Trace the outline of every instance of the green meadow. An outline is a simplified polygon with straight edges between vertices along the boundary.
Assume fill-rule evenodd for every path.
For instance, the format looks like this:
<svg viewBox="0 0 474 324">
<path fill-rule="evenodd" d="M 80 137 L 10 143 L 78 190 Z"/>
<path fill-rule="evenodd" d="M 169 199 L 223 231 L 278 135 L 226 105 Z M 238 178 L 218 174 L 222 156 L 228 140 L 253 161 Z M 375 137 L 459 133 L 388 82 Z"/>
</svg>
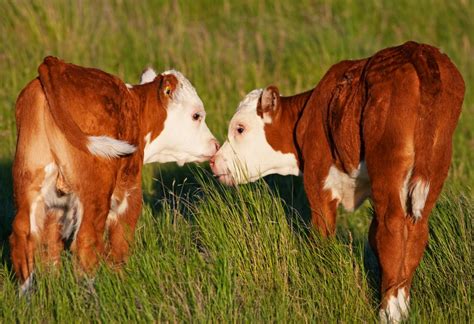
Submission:
<svg viewBox="0 0 474 324">
<path fill-rule="evenodd" d="M 300 178 L 273 176 L 236 188 L 224 188 L 212 178 L 207 164 L 178 167 L 174 164 L 146 166 L 143 174 L 144 204 L 130 259 L 119 273 L 102 264 L 93 280 L 76 277 L 71 253 L 64 251 L 60 274 L 37 268 L 35 290 L 26 298 L 18 297 L 18 284 L 11 269 L 7 239 L 14 214 L 11 167 L 16 141 L 14 103 L 21 89 L 37 75 L 37 68 L 45 56 L 54 55 L 79 65 L 95 67 L 116 75 L 129 83 L 138 83 L 141 71 L 149 65 L 159 72 L 172 68 L 182 71 L 191 81 L 205 104 L 208 126 L 221 142 L 226 139 L 227 125 L 239 102 L 250 90 L 276 84 L 284 95 L 295 94 L 314 87 L 331 65 L 341 60 L 368 57 L 383 48 L 413 40 L 434 45 L 450 56 L 463 75 L 466 85 L 466 94 L 462 113 L 454 138 L 454 155 L 448 179 L 430 219 L 430 242 L 413 282 L 409 323 L 472 323 L 473 309 L 472 297 L 474 182 L 474 4 L 468 0 L 432 0 L 258 1 L 130 1 L 122 0 L 44 1 L 2 0 L 0 7 L 0 322 L 283 322 L 377 322 L 379 301 L 377 262 L 366 240 L 372 213 L 369 201 L 353 214 L 340 209 L 336 238 L 323 240 L 308 227 L 309 210 Z"/>
</svg>

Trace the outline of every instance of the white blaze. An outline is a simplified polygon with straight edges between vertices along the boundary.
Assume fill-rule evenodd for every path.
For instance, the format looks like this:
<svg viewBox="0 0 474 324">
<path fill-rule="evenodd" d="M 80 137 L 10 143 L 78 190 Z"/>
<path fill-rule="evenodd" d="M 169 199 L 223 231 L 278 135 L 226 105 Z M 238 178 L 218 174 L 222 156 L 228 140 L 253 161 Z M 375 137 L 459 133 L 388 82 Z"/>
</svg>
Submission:
<svg viewBox="0 0 474 324">
<path fill-rule="evenodd" d="M 229 125 L 228 138 L 216 155 L 213 170 L 220 180 L 228 184 L 235 183 L 244 183 L 254 181 L 261 177 L 269 174 L 294 175 L 300 174 L 296 158 L 293 153 L 283 153 L 272 148 L 266 138 L 264 129 L 265 121 L 258 115 L 256 111 L 258 100 L 262 92 L 261 89 L 250 92 L 239 105 L 239 106 Z M 239 128 L 243 129 L 243 133 L 239 133 Z"/>
<path fill-rule="evenodd" d="M 145 140 L 144 163 L 161 162 L 176 162 L 180 165 L 189 162 L 201 162 L 209 159 L 216 151 L 216 141 L 205 122 L 205 113 L 204 106 L 196 91 L 189 81 L 178 71 L 171 70 L 163 73 L 164 75 L 170 74 L 174 75 L 178 80 L 178 84 L 176 89 L 167 108 L 167 116 L 164 124 L 164 128 L 157 138 L 152 139 L 150 133 L 145 136 Z M 199 120 L 194 120 L 193 115 L 199 114 Z"/>
</svg>

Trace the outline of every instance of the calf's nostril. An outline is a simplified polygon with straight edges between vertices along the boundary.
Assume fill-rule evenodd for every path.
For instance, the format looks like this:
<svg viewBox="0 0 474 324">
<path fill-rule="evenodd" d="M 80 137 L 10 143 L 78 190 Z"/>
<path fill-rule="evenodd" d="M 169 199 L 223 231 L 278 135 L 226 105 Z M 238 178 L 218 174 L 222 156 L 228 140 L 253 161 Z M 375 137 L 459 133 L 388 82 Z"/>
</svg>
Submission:
<svg viewBox="0 0 474 324">
<path fill-rule="evenodd" d="M 213 142 L 216 152 L 220 149 L 220 146 L 218 141 L 214 139 Z"/>
</svg>

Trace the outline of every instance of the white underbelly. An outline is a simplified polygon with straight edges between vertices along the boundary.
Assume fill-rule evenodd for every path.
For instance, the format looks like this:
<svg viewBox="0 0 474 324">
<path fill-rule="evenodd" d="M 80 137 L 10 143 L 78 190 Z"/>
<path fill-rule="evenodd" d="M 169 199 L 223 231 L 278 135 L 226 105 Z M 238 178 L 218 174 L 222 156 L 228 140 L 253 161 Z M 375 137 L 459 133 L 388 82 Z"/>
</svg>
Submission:
<svg viewBox="0 0 474 324">
<path fill-rule="evenodd" d="M 346 210 L 351 211 L 355 210 L 363 203 L 366 198 L 370 197 L 371 193 L 370 181 L 365 163 L 363 160 L 359 165 L 357 169 L 353 171 L 350 175 L 341 171 L 333 165 L 330 168 L 324 184 L 324 189 L 330 190 L 333 198 L 343 205 Z"/>
<path fill-rule="evenodd" d="M 52 217 L 56 217 L 56 221 L 61 225 L 61 234 L 64 239 L 72 238 L 74 241 L 81 223 L 83 215 L 83 206 L 77 195 L 73 192 L 64 193 L 59 190 L 57 184 L 59 172 L 57 165 L 54 163 L 50 163 L 44 168 L 45 176 L 40 189 L 30 208 L 30 230 L 32 234 L 36 234 L 42 231 L 47 216 Z M 107 225 L 117 220 L 128 208 L 128 194 L 126 191 L 121 201 L 112 195 L 107 220 Z"/>
</svg>

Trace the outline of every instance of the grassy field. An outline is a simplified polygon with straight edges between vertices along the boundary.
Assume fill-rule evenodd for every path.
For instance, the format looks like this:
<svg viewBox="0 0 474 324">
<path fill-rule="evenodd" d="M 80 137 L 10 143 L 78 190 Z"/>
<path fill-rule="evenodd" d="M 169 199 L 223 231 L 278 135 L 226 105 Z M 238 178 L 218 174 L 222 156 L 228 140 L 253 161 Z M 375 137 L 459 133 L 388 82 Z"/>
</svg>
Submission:
<svg viewBox="0 0 474 324">
<path fill-rule="evenodd" d="M 205 322 L 376 322 L 379 299 L 377 265 L 366 239 L 371 216 L 370 203 L 353 214 L 340 210 L 336 239 L 321 240 L 307 228 L 308 210 L 300 178 L 271 176 L 256 183 L 235 188 L 223 188 L 210 177 L 206 165 L 179 168 L 173 165 L 147 165 L 143 176 L 144 206 L 130 260 L 120 273 L 102 266 L 93 280 L 77 279 L 74 273 L 70 254 L 65 253 L 60 274 L 39 268 L 35 291 L 27 298 L 18 298 L 17 284 L 11 271 L 6 240 L 14 212 L 12 196 L 11 164 L 15 149 L 14 103 L 21 88 L 35 76 L 37 67 L 45 55 L 55 55 L 80 65 L 96 67 L 119 76 L 127 82 L 135 83 L 145 65 L 161 71 L 173 67 L 183 72 L 194 84 L 206 107 L 209 127 L 220 140 L 224 139 L 228 122 L 243 95 L 255 88 L 275 83 L 283 94 L 293 94 L 313 87 L 332 64 L 344 59 L 367 57 L 382 48 L 413 40 L 435 45 L 450 56 L 464 76 L 467 90 L 462 114 L 454 139 L 454 156 L 449 178 L 430 220 L 430 243 L 413 283 L 410 322 L 459 323 L 472 321 L 472 228 L 474 208 L 474 19 L 474 5 L 469 0 L 397 1 L 360 0 L 334 1 L 123 1 L 0 1 L 0 227 L 0 322 L 166 321 Z"/>
</svg>

